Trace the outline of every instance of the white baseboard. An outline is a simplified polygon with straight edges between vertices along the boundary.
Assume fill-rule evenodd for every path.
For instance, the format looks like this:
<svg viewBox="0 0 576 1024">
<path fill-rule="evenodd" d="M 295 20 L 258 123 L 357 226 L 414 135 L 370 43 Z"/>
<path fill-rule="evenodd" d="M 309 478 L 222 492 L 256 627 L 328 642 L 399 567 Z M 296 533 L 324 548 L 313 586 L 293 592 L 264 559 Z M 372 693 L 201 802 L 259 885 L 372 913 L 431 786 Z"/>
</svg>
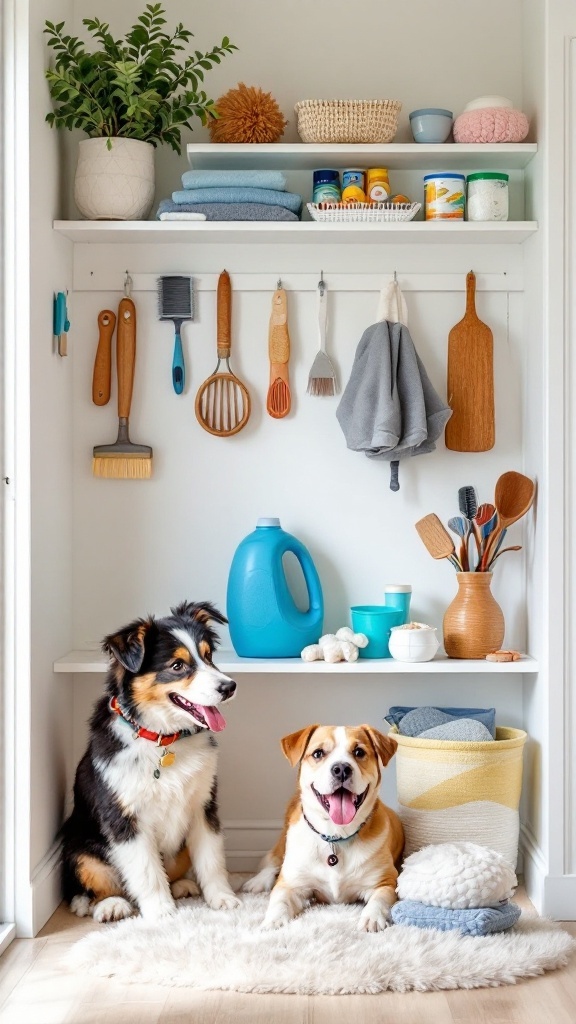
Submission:
<svg viewBox="0 0 576 1024">
<path fill-rule="evenodd" d="M 226 859 L 228 870 L 234 872 L 256 872 L 262 858 L 275 844 L 279 836 L 283 824 L 281 820 L 267 819 L 269 820 L 227 820 L 223 821 L 226 851 Z"/>
<path fill-rule="evenodd" d="M 4 924 L 0 926 L 0 956 L 16 936 L 16 928 L 14 924 Z"/>
<path fill-rule="evenodd" d="M 521 825 L 521 845 L 523 853 L 523 871 L 527 894 L 540 915 L 563 921 L 576 921 L 576 873 L 557 876 L 550 875 L 544 855 L 530 829 L 526 825 Z"/>
<path fill-rule="evenodd" d="M 53 914 L 62 900 L 60 870 L 60 843 L 56 841 L 37 867 L 32 876 L 32 920 L 33 924 L 32 937 L 36 935 Z"/>
</svg>

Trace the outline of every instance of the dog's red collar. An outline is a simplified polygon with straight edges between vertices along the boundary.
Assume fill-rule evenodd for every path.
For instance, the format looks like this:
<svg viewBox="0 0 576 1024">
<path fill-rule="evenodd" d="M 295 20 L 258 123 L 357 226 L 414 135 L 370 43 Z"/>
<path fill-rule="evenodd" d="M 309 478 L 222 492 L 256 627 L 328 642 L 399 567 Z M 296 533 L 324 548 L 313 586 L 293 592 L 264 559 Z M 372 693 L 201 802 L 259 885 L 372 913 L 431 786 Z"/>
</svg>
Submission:
<svg viewBox="0 0 576 1024">
<path fill-rule="evenodd" d="M 141 727 L 122 711 L 119 704 L 116 696 L 113 696 L 109 703 L 110 709 L 121 717 L 133 727 L 135 738 L 140 737 L 154 742 L 159 746 L 163 747 L 168 746 L 177 741 L 181 737 L 190 735 L 189 730 L 182 730 L 170 735 L 161 734 Z"/>
</svg>

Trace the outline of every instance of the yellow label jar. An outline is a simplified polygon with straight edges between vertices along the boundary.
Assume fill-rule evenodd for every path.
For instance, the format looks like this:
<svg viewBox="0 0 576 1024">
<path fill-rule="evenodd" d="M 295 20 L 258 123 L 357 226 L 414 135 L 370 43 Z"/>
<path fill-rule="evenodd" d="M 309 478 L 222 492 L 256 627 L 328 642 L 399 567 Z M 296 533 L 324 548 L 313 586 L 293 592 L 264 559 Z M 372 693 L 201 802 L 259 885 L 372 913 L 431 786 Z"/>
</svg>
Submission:
<svg viewBox="0 0 576 1024">
<path fill-rule="evenodd" d="M 370 203 L 384 202 L 388 200 L 391 194 L 391 189 L 388 174 L 388 170 L 384 168 L 369 168 L 366 173 L 367 182 L 366 187 L 367 198 Z"/>
<path fill-rule="evenodd" d="M 465 206 L 465 178 L 463 174 L 447 172 L 424 175 L 425 202 L 426 220 L 464 220 Z"/>
</svg>

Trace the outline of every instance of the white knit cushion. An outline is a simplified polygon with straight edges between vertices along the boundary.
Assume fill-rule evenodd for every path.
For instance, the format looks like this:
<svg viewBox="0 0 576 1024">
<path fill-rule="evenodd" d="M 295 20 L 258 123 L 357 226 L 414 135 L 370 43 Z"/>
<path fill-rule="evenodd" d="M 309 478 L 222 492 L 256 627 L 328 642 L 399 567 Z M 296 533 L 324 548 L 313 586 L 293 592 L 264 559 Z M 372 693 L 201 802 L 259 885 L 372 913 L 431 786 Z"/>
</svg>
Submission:
<svg viewBox="0 0 576 1024">
<path fill-rule="evenodd" d="M 400 898 L 414 900 L 428 905 L 454 909 L 477 908 L 494 905 L 512 896 L 517 883 L 516 875 L 509 862 L 497 852 L 471 842 L 456 842 L 428 846 L 410 855 L 405 861 L 398 879 L 397 892 Z"/>
</svg>

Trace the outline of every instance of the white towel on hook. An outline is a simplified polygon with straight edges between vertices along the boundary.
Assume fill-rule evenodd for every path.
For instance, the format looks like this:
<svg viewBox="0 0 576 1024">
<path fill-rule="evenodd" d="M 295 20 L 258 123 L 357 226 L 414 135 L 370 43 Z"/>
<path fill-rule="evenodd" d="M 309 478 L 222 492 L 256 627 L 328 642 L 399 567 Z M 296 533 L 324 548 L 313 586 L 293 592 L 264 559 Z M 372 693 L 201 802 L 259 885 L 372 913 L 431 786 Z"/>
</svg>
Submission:
<svg viewBox="0 0 576 1024">
<path fill-rule="evenodd" d="M 393 280 L 387 286 L 383 287 L 380 293 L 376 322 L 387 321 L 391 323 L 400 323 L 407 327 L 408 323 L 407 305 L 397 280 Z"/>
</svg>

